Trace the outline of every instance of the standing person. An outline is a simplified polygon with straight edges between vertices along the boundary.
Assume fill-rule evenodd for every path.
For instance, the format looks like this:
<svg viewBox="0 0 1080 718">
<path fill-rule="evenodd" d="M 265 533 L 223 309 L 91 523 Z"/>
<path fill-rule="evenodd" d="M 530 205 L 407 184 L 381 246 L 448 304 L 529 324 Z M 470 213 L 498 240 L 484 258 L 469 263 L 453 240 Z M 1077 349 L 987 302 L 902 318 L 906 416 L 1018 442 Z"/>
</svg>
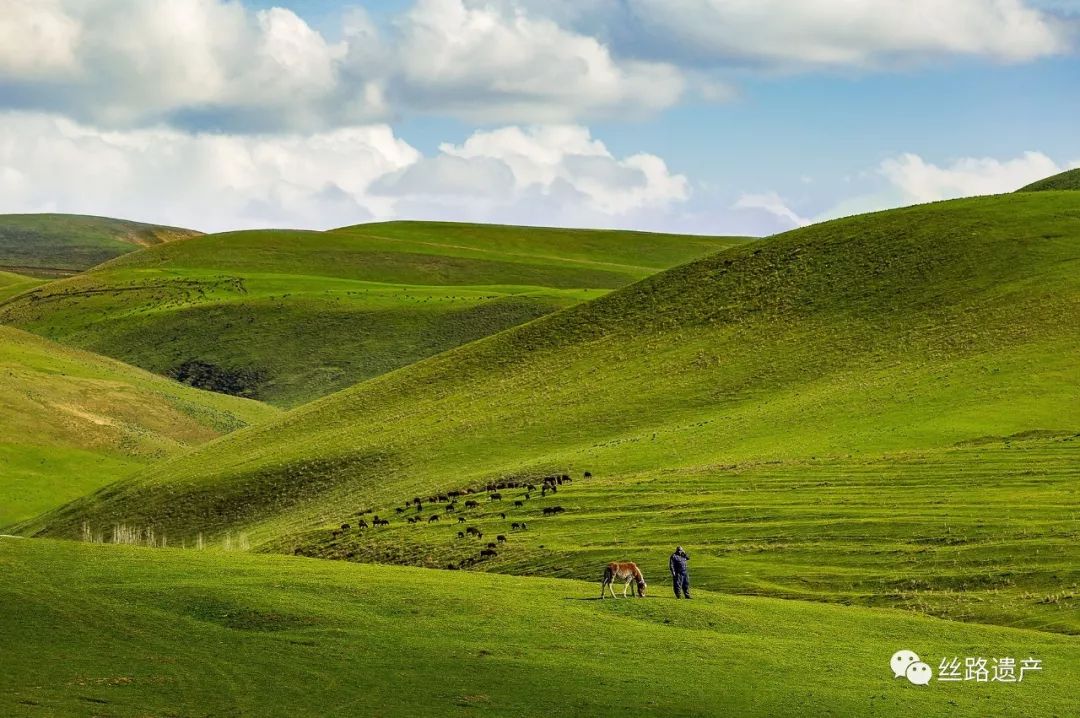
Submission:
<svg viewBox="0 0 1080 718">
<path fill-rule="evenodd" d="M 676 598 L 684 597 L 690 599 L 690 592 L 688 565 L 689 557 L 680 545 L 671 556 L 669 560 L 669 567 L 672 577 L 673 583 L 673 587 Z"/>
</svg>

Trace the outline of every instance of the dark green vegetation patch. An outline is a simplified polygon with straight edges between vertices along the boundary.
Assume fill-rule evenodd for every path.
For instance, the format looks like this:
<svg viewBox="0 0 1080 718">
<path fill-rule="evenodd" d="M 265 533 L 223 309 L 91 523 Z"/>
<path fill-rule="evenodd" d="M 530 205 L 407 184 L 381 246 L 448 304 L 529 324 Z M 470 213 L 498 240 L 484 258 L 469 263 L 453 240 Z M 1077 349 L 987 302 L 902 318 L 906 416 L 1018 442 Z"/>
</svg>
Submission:
<svg viewBox="0 0 1080 718">
<path fill-rule="evenodd" d="M 1069 191 L 1080 190 L 1080 167 L 1033 183 L 1017 191 L 1020 192 L 1047 191 Z"/>
</svg>

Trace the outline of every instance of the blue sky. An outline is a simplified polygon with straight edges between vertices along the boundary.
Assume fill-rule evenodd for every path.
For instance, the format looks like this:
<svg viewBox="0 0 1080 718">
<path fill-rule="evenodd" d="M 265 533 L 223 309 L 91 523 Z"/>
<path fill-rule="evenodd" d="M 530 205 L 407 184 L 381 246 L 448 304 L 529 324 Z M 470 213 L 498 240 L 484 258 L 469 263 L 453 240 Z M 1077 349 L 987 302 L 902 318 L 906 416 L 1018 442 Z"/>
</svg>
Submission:
<svg viewBox="0 0 1080 718">
<path fill-rule="evenodd" d="M 735 2 L 731 0 L 407 0 L 344 3 L 331 0 L 174 0 L 169 9 L 136 0 L 44 0 L 39 6 L 0 17 L 0 131 L 0 211 L 85 211 L 215 229 L 283 225 L 319 227 L 398 217 L 629 227 L 711 233 L 769 233 L 855 211 L 1012 189 L 1036 178 L 1080 164 L 1078 35 L 1080 4 L 1067 0 L 944 0 L 919 7 L 907 0 Z"/>
</svg>

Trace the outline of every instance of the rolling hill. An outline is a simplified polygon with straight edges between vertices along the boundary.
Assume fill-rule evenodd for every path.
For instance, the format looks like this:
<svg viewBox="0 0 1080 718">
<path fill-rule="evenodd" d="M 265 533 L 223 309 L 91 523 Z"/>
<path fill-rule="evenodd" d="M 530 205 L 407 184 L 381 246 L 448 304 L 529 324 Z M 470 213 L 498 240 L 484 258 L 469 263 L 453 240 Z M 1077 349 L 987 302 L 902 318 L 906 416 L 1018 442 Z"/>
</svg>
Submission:
<svg viewBox="0 0 1080 718">
<path fill-rule="evenodd" d="M 144 247 L 189 237 L 200 234 L 192 230 L 100 217 L 59 214 L 0 215 L 0 270 L 8 270 L 37 277 L 54 277 L 74 274 L 116 257 Z"/>
<path fill-rule="evenodd" d="M 79 276 L 49 284 L 0 306 L 0 321 L 207 389 L 259 399 L 282 407 L 291 407 L 631 283 L 650 274 L 746 240 L 622 232 L 545 229 L 430 223 L 397 222 L 357 226 L 328 232 L 256 231 L 210 235 L 152 247 L 117 259 Z"/>
<path fill-rule="evenodd" d="M 1061 191 L 1080 190 L 1080 167 L 1033 183 L 1017 191 L 1021 192 L 1048 191 Z"/>
<path fill-rule="evenodd" d="M 600 298 L 376 378 L 142 473 L 23 527 L 26 532 L 75 537 L 81 524 L 152 526 L 174 538 L 245 530 L 262 549 L 347 559 L 442 566 L 476 559 L 477 542 L 459 539 L 457 521 L 428 522 L 443 506 L 424 502 L 422 526 L 404 522 L 405 503 L 454 490 L 479 490 L 483 506 L 458 512 L 471 524 L 511 539 L 496 558 L 474 565 L 491 570 L 591 578 L 599 561 L 632 556 L 662 575 L 666 555 L 677 541 L 693 551 L 696 580 L 706 588 L 849 603 L 904 606 L 951 617 L 1077 632 L 1080 549 L 1075 521 L 1080 393 L 1080 280 L 1080 206 L 1073 192 L 1044 192 L 954 201 L 837 220 L 727 250 Z M 489 482 L 531 481 L 563 471 L 578 480 L 558 494 L 524 500 L 521 489 L 508 490 L 498 509 L 481 492 Z M 357 513 L 369 509 L 391 520 L 390 527 L 357 532 Z M 565 515 L 545 518 L 541 507 L 566 507 Z M 512 522 L 523 520 L 530 530 L 511 535 Z"/>
<path fill-rule="evenodd" d="M 257 402 L 200 391 L 103 357 L 65 347 L 17 329 L 0 326 L 0 526 L 28 518 L 126 476 L 152 462 L 176 454 L 241 427 L 267 420 L 279 412 Z"/>
<path fill-rule="evenodd" d="M 23 292 L 43 284 L 46 280 L 31 277 L 10 272 L 0 271 L 0 303 Z"/>
<path fill-rule="evenodd" d="M 5 640 L 4 677 L 0 682 L 0 713 L 6 716 L 349 716 L 606 715 L 613 707 L 632 705 L 635 715 L 696 716 L 1066 716 L 1074 714 L 1076 681 L 1080 678 L 1080 644 L 1075 637 L 942 621 L 890 611 L 700 593 L 692 602 L 658 599 L 597 601 L 597 583 L 425 570 L 210 551 L 165 550 L 0 538 L 0 628 Z M 1020 681 L 912 684 L 890 671 L 890 655 L 901 648 L 915 651 L 936 671 L 942 659 L 982 655 L 992 671 L 997 657 L 1014 657 Z M 1018 670 L 1030 656 L 1041 662 L 1038 671 Z"/>
</svg>

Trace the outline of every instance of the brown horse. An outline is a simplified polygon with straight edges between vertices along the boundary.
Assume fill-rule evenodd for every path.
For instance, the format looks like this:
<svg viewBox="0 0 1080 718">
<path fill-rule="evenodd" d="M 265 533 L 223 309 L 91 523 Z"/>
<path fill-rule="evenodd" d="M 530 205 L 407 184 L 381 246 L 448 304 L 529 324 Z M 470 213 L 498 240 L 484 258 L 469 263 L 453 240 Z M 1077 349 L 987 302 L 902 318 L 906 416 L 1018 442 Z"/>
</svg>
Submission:
<svg viewBox="0 0 1080 718">
<path fill-rule="evenodd" d="M 613 581 L 620 580 L 624 581 L 624 588 L 623 597 L 625 598 L 631 582 L 637 582 L 637 597 L 645 597 L 647 585 L 640 570 L 634 562 L 612 562 L 607 565 L 605 569 L 601 587 L 601 599 L 605 599 L 605 591 L 609 590 L 613 598 L 617 597 L 612 587 Z"/>
</svg>

